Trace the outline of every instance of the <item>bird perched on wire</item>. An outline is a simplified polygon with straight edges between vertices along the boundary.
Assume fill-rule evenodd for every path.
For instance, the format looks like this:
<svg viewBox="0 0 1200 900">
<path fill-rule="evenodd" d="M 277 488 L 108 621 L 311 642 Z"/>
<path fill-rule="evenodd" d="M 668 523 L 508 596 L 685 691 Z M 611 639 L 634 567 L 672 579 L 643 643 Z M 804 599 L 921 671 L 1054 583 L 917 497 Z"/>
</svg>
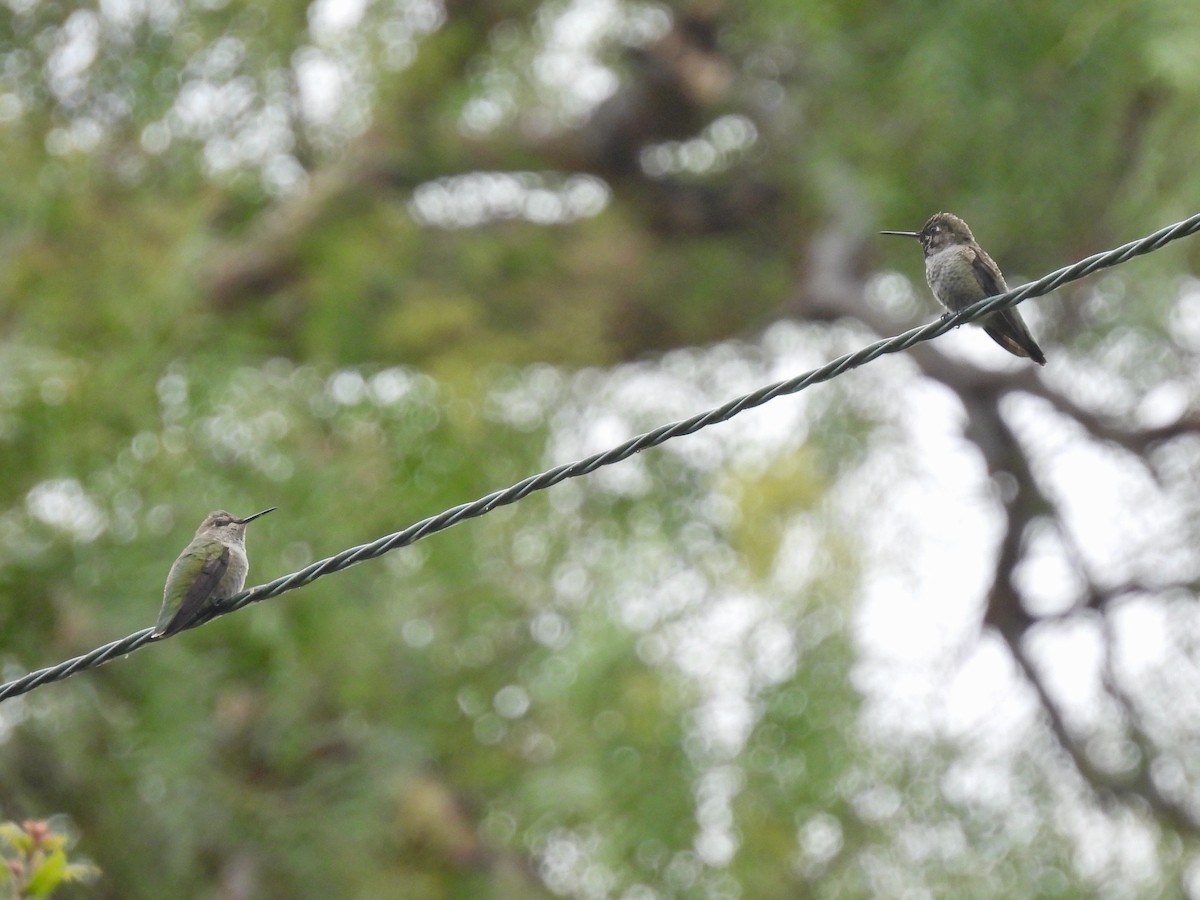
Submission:
<svg viewBox="0 0 1200 900">
<path fill-rule="evenodd" d="M 924 252 L 926 276 L 929 286 L 940 303 L 951 312 L 957 312 L 984 298 L 1007 292 L 1008 288 L 999 267 L 975 240 L 966 222 L 953 214 L 942 212 L 931 217 L 919 232 L 884 231 L 880 234 L 919 238 Z M 996 311 L 984 317 L 979 323 L 993 340 L 1013 355 L 1029 358 L 1039 365 L 1046 365 L 1046 358 L 1015 307 Z"/>
<path fill-rule="evenodd" d="M 248 572 L 248 560 L 245 550 L 245 531 L 248 523 L 276 509 L 272 507 L 245 518 L 238 518 L 222 510 L 211 512 L 197 530 L 193 539 L 172 565 L 166 582 L 162 607 L 152 638 L 158 638 L 175 634 L 195 622 L 219 604 L 242 591 Z"/>
</svg>

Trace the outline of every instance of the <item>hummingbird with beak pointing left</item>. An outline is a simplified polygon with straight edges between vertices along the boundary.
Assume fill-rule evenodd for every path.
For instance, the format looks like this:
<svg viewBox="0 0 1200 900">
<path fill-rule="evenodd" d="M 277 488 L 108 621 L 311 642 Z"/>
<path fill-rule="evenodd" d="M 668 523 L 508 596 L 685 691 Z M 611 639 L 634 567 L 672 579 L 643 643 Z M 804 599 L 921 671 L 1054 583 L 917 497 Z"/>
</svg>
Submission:
<svg viewBox="0 0 1200 900">
<path fill-rule="evenodd" d="M 1008 287 L 997 264 L 978 244 L 966 222 L 953 214 L 942 212 L 931 217 L 919 232 L 884 231 L 880 234 L 914 237 L 920 241 L 924 252 L 926 277 L 929 285 L 939 302 L 950 312 L 957 312 L 984 298 L 1007 292 Z M 1013 355 L 1029 358 L 1039 365 L 1046 365 L 1046 358 L 1015 307 L 993 312 L 979 321 L 986 333 L 998 344 Z"/>
<path fill-rule="evenodd" d="M 193 539 L 172 565 L 165 585 L 163 603 L 152 638 L 159 638 L 177 633 L 195 622 L 219 604 L 242 591 L 248 572 L 248 560 L 245 550 L 245 531 L 248 523 L 276 509 L 272 507 L 242 519 L 222 510 L 211 512 L 197 530 Z"/>
</svg>

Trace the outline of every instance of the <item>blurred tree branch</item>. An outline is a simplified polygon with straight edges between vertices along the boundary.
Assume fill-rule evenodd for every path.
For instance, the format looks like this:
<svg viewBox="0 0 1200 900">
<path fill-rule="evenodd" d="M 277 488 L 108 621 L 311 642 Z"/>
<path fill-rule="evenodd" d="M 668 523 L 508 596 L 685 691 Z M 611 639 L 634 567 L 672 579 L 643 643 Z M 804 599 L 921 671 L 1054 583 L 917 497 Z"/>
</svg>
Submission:
<svg viewBox="0 0 1200 900">
<path fill-rule="evenodd" d="M 395 202 L 425 181 L 479 169 L 539 166 L 602 176 L 619 196 L 634 204 L 654 232 L 676 236 L 728 233 L 761 221 L 782 201 L 782 189 L 742 168 L 713 180 L 649 176 L 640 164 L 641 151 L 655 143 L 692 137 L 729 99 L 733 68 L 716 43 L 717 21 L 711 11 L 677 16 L 668 33 L 644 46 L 626 48 L 623 80 L 615 94 L 599 104 L 579 127 L 543 138 L 471 140 L 461 135 L 453 118 L 458 109 L 430 103 L 419 89 L 407 92 L 403 110 L 393 109 L 340 158 L 312 171 L 307 189 L 263 212 L 247 233 L 214 248 L 201 278 L 213 308 L 230 310 L 274 292 L 298 276 L 299 246 L 325 218 L 340 215 L 347 204 L 365 210 L 374 204 Z M 485 52 L 497 12 L 492 4 L 451 3 L 449 26 L 428 37 L 418 56 L 418 71 L 405 74 L 415 85 L 439 79 L 465 83 L 470 64 Z M 422 60 L 437 72 L 421 74 Z"/>
<path fill-rule="evenodd" d="M 1200 818 L 1186 803 L 1164 794 L 1151 773 L 1160 752 L 1139 721 L 1136 702 L 1123 687 L 1112 663 L 1113 638 L 1108 608 L 1115 599 L 1139 588 L 1131 583 L 1105 590 L 1092 580 L 1057 505 L 1040 489 L 1031 461 L 1000 410 L 1001 399 L 1012 393 L 1024 393 L 1047 401 L 1057 413 L 1075 422 L 1092 439 L 1128 449 L 1146 465 L 1145 453 L 1158 444 L 1182 436 L 1200 433 L 1200 417 L 1187 413 L 1165 426 L 1133 427 L 1086 408 L 1049 384 L 1041 374 L 1029 367 L 1008 371 L 985 370 L 950 358 L 928 343 L 910 351 L 924 375 L 954 391 L 968 416 L 964 435 L 977 448 L 992 476 L 1003 475 L 1012 481 L 1012 493 L 1002 499 L 1005 522 L 982 622 L 1000 635 L 1040 702 L 1052 733 L 1083 779 L 1099 794 L 1144 802 L 1166 823 L 1183 834 L 1200 834 Z M 1105 624 L 1104 687 L 1123 713 L 1126 737 L 1138 748 L 1131 771 L 1115 774 L 1096 765 L 1087 753 L 1087 738 L 1074 733 L 1029 652 L 1027 637 L 1042 621 L 1030 614 L 1013 577 L 1024 556 L 1025 535 L 1039 517 L 1051 520 L 1061 535 L 1077 570 L 1086 580 L 1087 590 L 1073 611 L 1050 618 L 1059 622 L 1074 616 L 1099 614 Z M 855 318 L 880 334 L 894 333 L 912 325 L 866 303 L 864 245 L 847 231 L 834 227 L 811 240 L 804 275 L 789 307 L 803 317 L 818 320 Z"/>
</svg>

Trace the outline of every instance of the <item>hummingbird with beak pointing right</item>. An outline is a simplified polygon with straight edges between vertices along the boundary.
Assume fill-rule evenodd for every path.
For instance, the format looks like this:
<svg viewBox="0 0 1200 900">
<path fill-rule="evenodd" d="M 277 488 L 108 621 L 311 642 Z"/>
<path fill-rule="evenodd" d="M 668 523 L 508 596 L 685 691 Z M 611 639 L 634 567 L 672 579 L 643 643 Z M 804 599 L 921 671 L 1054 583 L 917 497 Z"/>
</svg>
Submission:
<svg viewBox="0 0 1200 900">
<path fill-rule="evenodd" d="M 884 231 L 880 234 L 914 237 L 920 241 L 924 252 L 926 276 L 929 286 L 940 303 L 951 312 L 957 312 L 984 298 L 1007 292 L 1008 288 L 999 267 L 975 240 L 967 223 L 953 214 L 942 212 L 931 217 L 919 232 Z M 1016 308 L 1007 308 L 992 313 L 979 321 L 986 333 L 1003 348 L 1014 355 L 1029 358 L 1039 365 L 1046 365 L 1046 358 Z"/>
<path fill-rule="evenodd" d="M 274 510 L 270 508 L 242 519 L 222 510 L 211 512 L 197 530 L 193 539 L 172 565 L 166 582 L 162 607 L 152 638 L 158 638 L 172 635 L 188 627 L 221 603 L 242 591 L 248 572 L 248 560 L 245 550 L 245 531 L 248 523 Z"/>
</svg>

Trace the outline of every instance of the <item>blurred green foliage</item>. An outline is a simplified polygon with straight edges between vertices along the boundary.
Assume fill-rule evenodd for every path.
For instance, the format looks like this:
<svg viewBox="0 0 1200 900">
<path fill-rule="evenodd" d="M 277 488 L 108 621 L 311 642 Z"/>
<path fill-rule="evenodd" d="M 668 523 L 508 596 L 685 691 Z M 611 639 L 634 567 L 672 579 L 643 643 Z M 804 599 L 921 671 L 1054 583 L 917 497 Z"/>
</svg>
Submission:
<svg viewBox="0 0 1200 900">
<path fill-rule="evenodd" d="M 5 862 L 0 868 L 0 890 L 6 898 L 31 898 L 52 896 L 62 884 L 93 881 L 100 872 L 87 862 L 71 862 L 67 853 L 68 841 L 66 835 L 57 832 L 51 822 L 28 820 L 19 825 L 13 822 L 0 822 L 0 858 Z"/>
<path fill-rule="evenodd" d="M 250 533 L 251 585 L 405 525 L 728 396 L 699 356 L 672 378 L 651 370 L 636 404 L 613 383 L 648 354 L 746 337 L 784 315 L 809 236 L 834 223 L 914 229 L 937 207 L 954 206 L 1010 271 L 1037 274 L 1195 210 L 1200 20 L 1175 2 L 899 3 L 774 0 L 672 7 L 670 15 L 713 15 L 729 86 L 700 117 L 744 116 L 757 134 L 724 171 L 694 171 L 666 188 L 565 144 L 592 126 L 546 100 L 575 90 L 537 75 L 574 13 L 611 17 L 584 53 L 634 83 L 636 63 L 622 36 L 671 23 L 667 9 L 626 3 L 376 2 L 342 25 L 335 2 L 10 3 L 0 15 L 0 634 L 6 676 L 58 661 L 153 622 L 166 569 L 209 508 L 281 510 Z M 663 449 L 626 463 L 619 474 L 573 483 L 0 707 L 0 810 L 7 818 L 66 813 L 105 875 L 90 897 L 688 897 L 883 896 L 911 886 L 944 896 L 1078 896 L 1094 884 L 1073 868 L 1070 841 L 1031 776 L 1021 783 L 1029 821 L 1018 835 L 942 793 L 943 747 L 880 747 L 860 734 L 851 615 L 861 572 L 856 534 L 827 511 L 826 496 L 861 463 L 881 417 L 869 398 L 839 385 L 814 401 L 796 438 L 743 457 L 736 425 L 705 454 Z M 548 176 L 574 160 L 606 190 L 601 214 L 541 223 L 527 209 L 470 226 L 422 219 L 413 194 L 424 183 L 480 170 Z M 1134 308 L 1097 308 L 1084 329 L 1047 310 L 1043 343 L 1103 353 L 1105 334 L 1141 329 L 1152 347 L 1167 334 L 1169 295 L 1141 292 Z M 335 65 L 351 87 L 321 116 L 304 105 L 304 59 Z M 690 231 L 675 210 L 684 190 L 696 209 L 740 209 L 744 174 L 771 202 Z M 1139 263 L 1138 277 L 1163 283 L 1197 254 L 1194 243 Z M 1129 890 L 1151 895 L 1183 865 L 1164 834 L 1161 870 Z M 463 109 L 484 97 L 497 108 L 494 128 L 466 128 Z M 799 539 L 815 560 L 806 579 L 779 575 Z M 1143 359 L 1113 364 L 1136 385 Z M 909 266 L 912 247 L 879 250 Z"/>
</svg>

